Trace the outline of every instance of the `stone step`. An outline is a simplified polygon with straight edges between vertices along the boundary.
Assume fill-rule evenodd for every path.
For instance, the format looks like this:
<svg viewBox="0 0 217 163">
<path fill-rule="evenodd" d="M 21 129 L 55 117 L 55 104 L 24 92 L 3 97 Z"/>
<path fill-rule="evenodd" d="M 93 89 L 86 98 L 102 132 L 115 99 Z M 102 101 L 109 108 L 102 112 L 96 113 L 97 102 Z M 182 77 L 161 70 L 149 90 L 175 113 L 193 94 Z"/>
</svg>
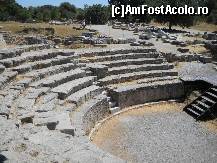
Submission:
<svg viewBox="0 0 217 163">
<path fill-rule="evenodd" d="M 96 77 L 94 76 L 88 76 L 90 77 L 85 77 L 74 80 L 63 84 L 59 86 L 52 89 L 51 91 L 54 93 L 58 93 L 58 98 L 60 99 L 64 99 L 72 94 L 76 92 L 93 84 L 93 83 L 96 79 Z"/>
<path fill-rule="evenodd" d="M 103 88 L 100 87 L 95 85 L 93 85 L 88 87 L 87 87 L 77 92 L 76 92 L 70 96 L 66 99 L 67 102 L 76 104 L 77 107 L 81 106 L 82 104 L 96 96 L 102 93 L 103 89 Z"/>
<path fill-rule="evenodd" d="M 17 47 L 6 49 L 1 49 L 0 52 L 0 58 L 3 59 L 12 58 L 18 56 L 20 56 L 22 53 L 30 51 L 34 50 L 33 51 L 45 49 L 49 49 L 50 47 L 50 45 L 46 44 L 36 44 L 34 45 L 24 45 Z"/>
<path fill-rule="evenodd" d="M 113 90 L 111 90 L 110 94 L 113 99 L 117 99 L 117 103 L 120 108 L 123 108 L 135 105 L 142 104 L 149 102 L 154 102 L 162 100 L 179 99 L 184 97 L 184 88 L 183 83 L 179 80 L 177 79 L 173 79 L 175 80 L 163 81 L 155 81 L 157 82 L 139 84 L 120 86 Z"/>
<path fill-rule="evenodd" d="M 161 58 L 140 58 L 138 59 L 130 59 L 122 60 L 114 61 L 102 62 L 98 62 L 98 64 L 100 64 L 110 67 L 108 68 L 115 67 L 119 67 L 129 65 L 136 65 L 151 64 L 159 64 L 163 63 L 163 59 Z"/>
<path fill-rule="evenodd" d="M 26 62 L 34 62 L 42 60 L 51 59 L 56 57 L 59 56 L 59 57 L 64 56 L 73 57 L 73 59 L 78 59 L 78 56 L 73 54 L 75 53 L 71 51 L 61 51 L 54 49 L 46 49 L 46 50 L 26 52 L 22 53 L 21 56 L 4 60 L 0 61 L 0 63 L 3 62 L 5 62 L 8 66 L 12 67 L 20 65 Z"/>
<path fill-rule="evenodd" d="M 0 60 L 0 64 L 1 63 L 8 68 L 11 67 L 19 66 L 20 65 L 26 62 L 33 62 L 43 60 L 49 59 L 57 57 L 58 54 L 59 56 L 59 52 L 57 51 L 55 52 L 54 50 L 53 52 L 49 50 L 45 50 L 47 51 L 38 51 L 28 52 L 22 53 L 22 55 L 17 57 L 11 58 Z"/>
<path fill-rule="evenodd" d="M 72 121 L 72 124 L 75 128 L 75 135 L 78 136 L 87 135 L 95 125 L 97 122 L 108 116 L 110 112 L 109 109 L 109 105 L 107 100 L 107 96 L 100 94 L 87 102 L 79 108 L 79 110 L 72 113 L 71 117 Z"/>
<path fill-rule="evenodd" d="M 132 48 L 128 49 L 124 48 L 125 49 L 115 49 L 101 50 L 99 51 L 98 49 L 96 50 L 93 49 L 93 51 L 90 51 L 86 53 L 82 52 L 81 51 L 79 55 L 82 57 L 87 57 L 102 56 L 112 55 L 119 54 L 137 53 L 147 53 L 156 52 L 156 49 L 152 48 L 139 48 L 141 49 L 137 48 L 133 49 Z"/>
<path fill-rule="evenodd" d="M 13 80 L 15 79 L 18 73 L 16 72 L 9 71 L 5 71 L 1 74 L 0 75 L 0 89 L 1 89 L 8 84 Z"/>
<path fill-rule="evenodd" d="M 131 73 L 122 74 L 118 75 L 114 75 L 108 76 L 98 81 L 100 86 L 102 86 L 121 83 L 128 82 L 132 82 L 130 81 L 146 78 L 152 78 L 159 77 L 174 76 L 178 76 L 178 72 L 174 70 L 155 70 L 151 71 L 143 71 Z"/>
<path fill-rule="evenodd" d="M 179 79 L 179 77 L 177 76 L 168 76 L 164 77 L 157 77 L 153 78 L 141 79 L 137 80 L 137 84 L 148 83 L 162 81 L 169 81 Z"/>
<path fill-rule="evenodd" d="M 39 61 L 27 63 L 16 67 L 11 68 L 12 71 L 16 71 L 20 74 L 22 74 L 32 70 L 34 70 L 46 68 L 52 66 L 64 64 L 68 63 L 72 63 L 74 61 L 70 61 L 73 59 L 73 56 L 59 56 L 57 57 L 52 59 L 48 59 L 43 61 Z"/>
<path fill-rule="evenodd" d="M 31 84 L 29 85 L 32 87 L 37 87 L 35 88 L 42 87 L 48 87 L 52 88 L 57 87 L 57 86 L 62 84 L 76 79 L 81 78 L 86 76 L 86 72 L 84 70 L 78 69 L 74 69 L 76 70 L 71 70 L 66 72 L 53 75 L 46 78 L 38 81 Z"/>
<path fill-rule="evenodd" d="M 118 67 L 109 68 L 108 70 L 108 74 L 111 75 L 116 75 L 120 74 L 129 73 L 143 71 L 160 70 L 167 70 L 175 68 L 173 64 L 146 64 L 144 65 L 133 65 Z"/>
<path fill-rule="evenodd" d="M 74 69 L 80 66 L 78 66 L 74 63 L 67 63 L 65 64 L 53 66 L 50 67 L 37 70 L 34 70 L 25 74 L 21 75 L 23 77 L 38 79 L 41 79 L 46 77 L 47 76 L 53 75 L 56 74 L 63 72 L 64 72 Z"/>
<path fill-rule="evenodd" d="M 75 126 L 72 126 L 70 117 L 69 113 L 65 112 L 63 112 L 59 113 L 56 117 L 57 118 L 59 123 L 57 124 L 56 129 L 57 130 L 58 130 L 63 133 L 66 134 L 74 136 L 74 130 L 75 132 L 74 127 Z"/>
<path fill-rule="evenodd" d="M 1 63 L 0 66 L 0 74 L 4 72 L 5 70 L 5 65 L 4 67 Z"/>
<path fill-rule="evenodd" d="M 157 53 L 130 53 L 128 54 L 119 54 L 104 56 L 100 56 L 89 58 L 87 58 L 88 61 L 94 63 L 92 62 L 97 62 L 112 61 L 120 60 L 129 59 L 147 58 L 156 58 L 160 55 Z"/>
</svg>

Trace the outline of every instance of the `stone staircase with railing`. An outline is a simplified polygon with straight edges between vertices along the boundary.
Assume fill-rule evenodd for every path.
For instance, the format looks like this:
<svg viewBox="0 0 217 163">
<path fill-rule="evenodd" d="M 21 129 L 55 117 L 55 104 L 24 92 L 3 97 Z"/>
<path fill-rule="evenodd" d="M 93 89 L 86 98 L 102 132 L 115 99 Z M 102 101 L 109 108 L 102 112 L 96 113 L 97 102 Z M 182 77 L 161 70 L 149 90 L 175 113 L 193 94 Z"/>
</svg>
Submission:
<svg viewBox="0 0 217 163">
<path fill-rule="evenodd" d="M 206 91 L 200 96 L 195 100 L 184 108 L 183 110 L 188 113 L 188 114 L 192 116 L 197 120 L 202 120 L 212 118 L 216 118 L 217 116 L 217 87 L 215 86 L 213 86 Z"/>
</svg>

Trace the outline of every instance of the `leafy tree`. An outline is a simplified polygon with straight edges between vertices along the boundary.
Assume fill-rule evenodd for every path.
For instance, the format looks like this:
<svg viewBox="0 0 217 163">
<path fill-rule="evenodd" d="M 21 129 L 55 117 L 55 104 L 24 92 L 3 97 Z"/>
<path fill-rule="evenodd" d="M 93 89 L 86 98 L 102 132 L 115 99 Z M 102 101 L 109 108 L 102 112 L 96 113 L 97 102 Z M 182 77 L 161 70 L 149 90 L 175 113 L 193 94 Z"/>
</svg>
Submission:
<svg viewBox="0 0 217 163">
<path fill-rule="evenodd" d="M 180 26 L 184 28 L 185 27 L 189 27 L 193 25 L 195 21 L 195 17 L 197 16 L 191 15 L 181 15 L 175 14 L 177 15 L 163 14 L 158 14 L 160 15 L 155 15 L 155 17 L 154 17 L 157 22 L 165 24 L 166 24 L 166 22 L 171 30 L 172 26 L 176 26 L 176 25 Z M 148 0 L 147 3 L 151 6 L 165 6 L 169 5 L 172 7 L 184 7 L 185 5 L 194 7 L 196 10 L 196 7 L 205 5 L 204 4 L 203 1 L 199 0 L 190 1 L 188 0 L 163 0 L 165 1 L 160 0 L 156 0 L 152 1 L 153 0 Z"/>
<path fill-rule="evenodd" d="M 56 20 L 60 19 L 60 13 L 58 8 L 56 7 L 52 9 L 51 12 L 51 19 L 56 19 Z"/>
<path fill-rule="evenodd" d="M 209 23 L 213 23 L 217 25 L 217 1 L 215 0 L 209 0 L 206 2 L 206 6 L 210 9 L 210 14 L 207 19 L 208 24 Z"/>
<path fill-rule="evenodd" d="M 70 19 L 74 18 L 76 13 L 76 7 L 75 6 L 70 4 L 71 3 L 65 2 L 63 3 L 61 3 L 59 7 L 60 15 L 61 13 L 61 18 Z"/>
<path fill-rule="evenodd" d="M 88 23 L 97 24 L 104 24 L 108 21 L 109 15 L 109 8 L 107 6 L 103 6 L 99 4 L 99 5 L 88 6 L 86 5 L 84 10 L 85 12 L 85 18 Z"/>
<path fill-rule="evenodd" d="M 85 18 L 85 11 L 83 9 L 79 8 L 77 10 L 76 19 L 79 20 L 84 20 Z"/>
</svg>

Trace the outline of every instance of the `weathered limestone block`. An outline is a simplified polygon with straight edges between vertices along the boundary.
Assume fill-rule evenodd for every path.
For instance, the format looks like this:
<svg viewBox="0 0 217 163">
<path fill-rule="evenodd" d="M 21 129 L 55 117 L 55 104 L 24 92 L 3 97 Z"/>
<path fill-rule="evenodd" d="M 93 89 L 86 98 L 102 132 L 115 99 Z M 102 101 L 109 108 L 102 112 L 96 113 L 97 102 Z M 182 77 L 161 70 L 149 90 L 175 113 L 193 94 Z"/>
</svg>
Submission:
<svg viewBox="0 0 217 163">
<path fill-rule="evenodd" d="M 73 94 L 67 98 L 67 102 L 76 104 L 77 107 L 80 106 L 87 101 L 98 95 L 102 92 L 103 89 L 102 88 L 98 86 L 93 85 L 91 86 L 90 86 L 79 91 Z"/>
<path fill-rule="evenodd" d="M 107 85 L 121 83 L 127 82 L 144 78 L 152 78 L 156 77 L 173 76 L 177 76 L 178 74 L 178 72 L 174 70 L 154 70 L 152 71 L 143 71 L 130 73 L 115 75 L 108 76 L 104 78 L 99 80 L 99 85 Z"/>
<path fill-rule="evenodd" d="M 141 58 L 137 59 L 133 59 L 119 60 L 115 61 L 101 62 L 97 63 L 100 64 L 105 65 L 111 68 L 112 67 L 117 67 L 129 65 L 135 65 L 150 64 L 159 64 L 163 63 L 163 59 L 161 58 Z"/>
<path fill-rule="evenodd" d="M 25 97 L 25 98 L 30 99 L 36 99 L 40 96 L 44 94 L 50 90 L 51 89 L 47 87 L 43 87 L 38 89 L 32 88 L 30 89 Z"/>
<path fill-rule="evenodd" d="M 210 63 L 214 60 L 213 59 L 212 57 L 204 56 L 200 56 L 199 60 L 203 63 Z"/>
<path fill-rule="evenodd" d="M 9 108 L 3 104 L 0 104 L 0 117 L 2 115 L 7 117 L 8 118 L 9 118 L 10 110 L 10 108 Z"/>
<path fill-rule="evenodd" d="M 42 86 L 48 87 L 52 87 L 52 88 L 64 83 L 68 82 L 69 81 L 84 77 L 86 76 L 84 75 L 86 75 L 84 70 L 79 69 L 75 69 L 75 70 L 68 71 L 64 73 L 58 74 L 55 75 L 50 77 L 46 78 L 42 84 Z"/>
<path fill-rule="evenodd" d="M 5 71 L 1 74 L 0 75 L 0 89 L 1 89 L 11 81 L 15 79 L 18 73 L 17 72 Z"/>
<path fill-rule="evenodd" d="M 97 62 L 112 61 L 118 60 L 131 59 L 146 58 L 156 58 L 160 55 L 157 53 L 152 52 L 148 53 L 135 53 L 123 54 L 119 54 L 104 56 L 99 56 L 87 59 L 89 60 L 87 61 L 93 62 Z"/>
<path fill-rule="evenodd" d="M 2 50 L 0 51 L 1 59 L 11 58 L 16 56 L 16 52 L 12 50 L 8 49 L 6 50 Z"/>
<path fill-rule="evenodd" d="M 132 65 L 117 67 L 111 68 L 107 71 L 109 71 L 109 75 L 116 75 L 120 74 L 129 73 L 143 71 L 160 70 L 167 70 L 175 68 L 173 64 L 168 64 L 168 63 L 166 64 L 153 64 L 137 65 Z"/>
<path fill-rule="evenodd" d="M 38 70 L 34 70 L 23 75 L 23 76 L 28 77 L 34 78 L 35 79 L 39 78 L 40 79 L 45 77 L 46 76 L 52 75 L 66 71 L 68 71 L 75 68 L 77 66 L 73 63 L 66 63 L 68 64 L 53 66 L 46 68 Z"/>
<path fill-rule="evenodd" d="M 91 85 L 96 79 L 96 77 L 92 76 L 88 77 L 86 77 L 77 79 L 66 83 L 52 89 L 53 94 L 54 93 L 58 93 L 59 98 L 61 99 L 65 99 L 65 98 L 73 93 L 74 93 L 82 89 Z"/>
<path fill-rule="evenodd" d="M 4 73 L 5 68 L 6 67 L 1 64 L 0 65 L 0 75 L 3 71 Z"/>
<path fill-rule="evenodd" d="M 53 93 L 48 93 L 47 95 L 43 96 L 41 100 L 42 104 L 45 104 L 55 99 L 57 99 L 58 95 L 59 94 Z"/>
<path fill-rule="evenodd" d="M 32 110 L 35 103 L 35 100 L 37 99 L 33 99 L 23 98 L 19 100 L 18 108 L 21 109 L 28 110 Z"/>
<path fill-rule="evenodd" d="M 27 88 L 33 80 L 32 78 L 25 78 L 21 80 L 20 80 L 15 84 L 18 86 L 24 86 L 24 88 Z"/>
<path fill-rule="evenodd" d="M 59 114 L 58 113 L 57 118 L 59 122 L 56 127 L 56 130 L 59 130 L 60 132 L 74 136 L 74 128 L 71 123 L 70 116 L 69 118 L 69 113 L 65 112 Z"/>
<path fill-rule="evenodd" d="M 167 81 L 155 82 L 147 84 L 139 84 L 120 87 L 116 89 L 111 92 L 112 99 L 114 99 L 117 101 L 119 108 L 123 108 L 135 105 L 142 104 L 149 102 L 153 102 L 162 100 L 177 99 L 182 98 L 184 95 L 184 88 L 182 82 L 179 80 L 175 80 L 171 81 Z"/>
<path fill-rule="evenodd" d="M 11 108 L 12 105 L 15 99 L 19 96 L 20 92 L 19 90 L 13 90 L 11 89 L 7 91 L 7 96 L 6 94 L 3 100 L 2 99 L 2 104 L 3 104 L 8 107 Z"/>
<path fill-rule="evenodd" d="M 57 100 L 55 99 L 53 100 L 52 100 L 46 103 L 41 105 L 42 106 L 38 106 L 38 109 L 37 107 L 36 112 L 46 112 L 53 111 L 55 109 L 57 102 Z"/>
<path fill-rule="evenodd" d="M 23 124 L 29 123 L 33 123 L 33 119 L 35 115 L 35 114 L 30 112 L 29 114 L 28 112 L 23 114 L 19 116 L 18 117 L 18 118 L 21 122 Z"/>
<path fill-rule="evenodd" d="M 84 109 L 81 109 L 82 113 L 84 114 L 82 119 L 83 123 L 84 131 L 85 129 L 86 133 L 89 133 L 92 128 L 93 128 L 96 123 L 97 122 L 101 120 L 107 116 L 108 116 L 109 112 L 109 105 L 107 100 L 107 96 L 103 95 L 100 95 L 98 96 L 87 104 L 87 105 L 82 108 Z"/>
<path fill-rule="evenodd" d="M 33 120 L 33 124 L 36 126 L 48 126 L 46 127 L 50 130 L 55 130 L 57 125 L 59 122 L 57 118 L 56 119 L 57 113 L 50 111 L 48 112 L 43 112 L 36 115 Z"/>
<path fill-rule="evenodd" d="M 93 74 L 95 77 L 96 75 L 98 79 L 100 79 L 106 77 L 108 72 L 108 67 L 104 65 L 96 64 L 88 64 L 88 66 L 90 70 Z"/>
<path fill-rule="evenodd" d="M 91 100 L 87 102 L 83 105 L 81 107 L 79 110 L 79 112 L 72 113 L 72 124 L 75 128 L 75 134 L 76 136 L 88 134 L 93 127 L 94 127 L 96 123 L 104 118 L 109 115 L 109 104 L 107 100 L 107 96 L 100 94 L 102 95 L 97 96 Z"/>
<path fill-rule="evenodd" d="M 156 52 L 156 49 L 152 48 L 137 48 L 139 47 L 134 48 L 130 47 L 130 48 L 126 49 L 128 48 L 118 49 L 110 49 L 106 50 L 102 49 L 104 50 L 98 49 L 88 50 L 88 52 L 78 52 L 76 53 L 82 57 L 88 57 L 101 56 L 105 56 L 119 54 L 136 53 L 147 53 Z"/>
</svg>

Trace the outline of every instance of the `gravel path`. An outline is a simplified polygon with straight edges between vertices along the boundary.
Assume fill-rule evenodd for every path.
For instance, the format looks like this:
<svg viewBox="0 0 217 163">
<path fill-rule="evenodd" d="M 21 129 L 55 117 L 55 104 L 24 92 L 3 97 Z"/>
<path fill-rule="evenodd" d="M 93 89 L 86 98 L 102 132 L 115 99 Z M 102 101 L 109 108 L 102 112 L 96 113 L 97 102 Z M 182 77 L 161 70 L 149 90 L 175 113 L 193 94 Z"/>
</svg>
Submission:
<svg viewBox="0 0 217 163">
<path fill-rule="evenodd" d="M 217 133 L 212 133 L 205 128 L 198 122 L 197 122 L 184 112 L 181 112 L 180 109 L 175 109 L 176 105 L 172 105 L 170 106 L 159 106 L 156 108 L 151 107 L 130 111 L 112 119 L 105 123 L 95 136 L 93 142 L 103 149 L 117 156 L 132 162 L 139 162 L 143 163 L 148 162 L 190 162 L 201 163 L 199 162 L 213 163 L 217 161 Z M 156 109 L 160 109 L 157 112 Z"/>
</svg>

